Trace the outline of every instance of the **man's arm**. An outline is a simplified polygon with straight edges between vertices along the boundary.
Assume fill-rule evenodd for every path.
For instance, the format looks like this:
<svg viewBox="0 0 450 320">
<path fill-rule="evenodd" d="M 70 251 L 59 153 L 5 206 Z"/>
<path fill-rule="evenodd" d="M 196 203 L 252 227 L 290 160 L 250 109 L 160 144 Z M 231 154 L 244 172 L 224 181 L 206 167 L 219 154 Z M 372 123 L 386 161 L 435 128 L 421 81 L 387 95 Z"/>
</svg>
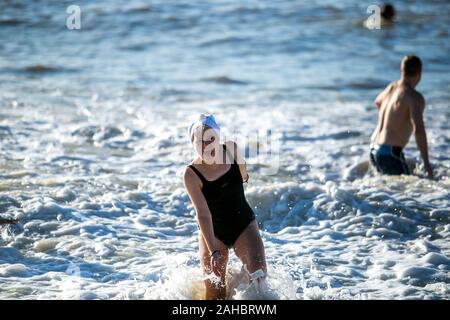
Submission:
<svg viewBox="0 0 450 320">
<path fill-rule="evenodd" d="M 429 160 L 428 154 L 427 137 L 425 127 L 423 119 L 423 114 L 425 107 L 425 101 L 422 95 L 419 94 L 419 98 L 410 105 L 410 116 L 417 145 L 424 163 L 425 170 L 430 178 L 434 177 L 433 176 L 433 172 L 430 165 Z"/>
<path fill-rule="evenodd" d="M 375 106 L 379 109 L 384 101 L 390 93 L 392 89 L 395 82 L 392 82 L 378 95 L 374 101 Z"/>
</svg>

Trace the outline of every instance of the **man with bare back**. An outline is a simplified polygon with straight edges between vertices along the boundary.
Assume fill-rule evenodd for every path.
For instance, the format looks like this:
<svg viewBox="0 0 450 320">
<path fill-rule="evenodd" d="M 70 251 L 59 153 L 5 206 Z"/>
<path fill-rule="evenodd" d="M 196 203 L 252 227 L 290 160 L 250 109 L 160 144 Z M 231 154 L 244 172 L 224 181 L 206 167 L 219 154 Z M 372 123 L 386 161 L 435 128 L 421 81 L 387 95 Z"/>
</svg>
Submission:
<svg viewBox="0 0 450 320">
<path fill-rule="evenodd" d="M 378 109 L 378 124 L 372 136 L 371 141 L 370 157 L 371 163 L 377 171 L 383 174 L 393 175 L 410 174 L 410 171 L 404 157 L 403 150 L 413 133 L 424 164 L 424 168 L 429 178 L 433 178 L 433 172 L 429 162 L 428 154 L 427 139 L 423 118 L 423 114 L 425 106 L 425 101 L 423 97 L 415 88 L 421 78 L 422 64 L 420 59 L 416 56 L 409 55 L 404 57 L 401 63 L 401 75 L 400 79 L 391 83 L 379 94 L 375 100 L 375 104 Z"/>
</svg>

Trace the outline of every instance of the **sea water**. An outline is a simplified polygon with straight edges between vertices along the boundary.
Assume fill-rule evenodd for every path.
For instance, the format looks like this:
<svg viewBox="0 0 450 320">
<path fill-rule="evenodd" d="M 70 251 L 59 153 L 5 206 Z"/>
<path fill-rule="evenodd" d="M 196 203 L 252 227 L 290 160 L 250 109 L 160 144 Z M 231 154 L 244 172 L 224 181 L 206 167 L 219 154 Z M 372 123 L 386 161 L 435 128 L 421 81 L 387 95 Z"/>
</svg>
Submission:
<svg viewBox="0 0 450 320">
<path fill-rule="evenodd" d="M 78 1 L 81 11 L 81 30 L 66 29 L 68 2 L 18 1 L 1 5 L 0 19 L 0 216 L 19 219 L 18 225 L 0 228 L 0 299 L 199 299 L 203 297 L 195 213 L 183 186 L 182 173 L 195 154 L 187 136 L 187 119 L 199 112 L 213 113 L 224 132 L 240 140 L 243 151 L 259 143 L 254 134 L 269 132 L 277 144 L 276 154 L 262 159 L 248 158 L 249 184 L 245 186 L 247 199 L 255 212 L 267 254 L 269 291 L 262 294 L 247 284 L 246 273 L 237 257 L 231 253 L 227 277 L 229 299 L 450 299 L 450 169 L 449 4 L 445 1 L 396 1 L 397 21 L 393 26 L 370 30 L 363 27 L 368 4 L 358 1 L 182 1 Z M 393 177 L 375 175 L 368 170 L 368 144 L 378 116 L 372 101 L 384 86 L 399 77 L 399 62 L 406 53 L 416 53 L 423 61 L 423 78 L 417 88 L 426 98 L 425 120 L 431 161 L 436 173 L 435 180 L 426 180 L 413 137 L 405 151 L 417 175 Z M 277 165 L 274 172 L 266 170 L 271 160 Z"/>
</svg>

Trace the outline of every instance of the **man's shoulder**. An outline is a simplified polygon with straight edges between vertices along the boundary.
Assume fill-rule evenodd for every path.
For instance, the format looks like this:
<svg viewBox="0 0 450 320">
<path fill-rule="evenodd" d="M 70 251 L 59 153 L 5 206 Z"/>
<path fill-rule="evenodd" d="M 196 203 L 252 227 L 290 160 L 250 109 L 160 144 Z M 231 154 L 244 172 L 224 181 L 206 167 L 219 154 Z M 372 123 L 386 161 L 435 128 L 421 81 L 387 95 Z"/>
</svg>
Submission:
<svg viewBox="0 0 450 320">
<path fill-rule="evenodd" d="M 393 80 L 395 81 L 390 82 L 386 88 L 390 91 L 394 89 L 398 86 L 398 80 Z"/>
<path fill-rule="evenodd" d="M 411 89 L 409 93 L 410 97 L 412 98 L 414 103 L 418 103 L 419 106 L 424 107 L 425 105 L 425 99 L 423 95 L 418 91 L 415 89 Z"/>
<path fill-rule="evenodd" d="M 425 103 L 425 99 L 423 95 L 418 91 L 416 89 L 416 93 L 418 98 L 422 105 L 426 104 Z"/>
</svg>

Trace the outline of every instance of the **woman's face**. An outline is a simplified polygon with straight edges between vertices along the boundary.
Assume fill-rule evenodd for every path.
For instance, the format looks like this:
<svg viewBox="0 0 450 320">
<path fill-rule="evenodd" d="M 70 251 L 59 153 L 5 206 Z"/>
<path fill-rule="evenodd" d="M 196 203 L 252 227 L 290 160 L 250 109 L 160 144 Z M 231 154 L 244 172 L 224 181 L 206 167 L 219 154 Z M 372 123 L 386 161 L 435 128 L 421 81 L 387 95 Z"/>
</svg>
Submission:
<svg viewBox="0 0 450 320">
<path fill-rule="evenodd" d="M 219 136 L 215 130 L 207 126 L 203 126 L 197 128 L 194 132 L 193 144 L 195 150 L 202 160 L 208 163 L 212 163 L 215 159 L 216 154 L 218 154 L 217 149 L 220 145 L 220 141 Z"/>
</svg>

